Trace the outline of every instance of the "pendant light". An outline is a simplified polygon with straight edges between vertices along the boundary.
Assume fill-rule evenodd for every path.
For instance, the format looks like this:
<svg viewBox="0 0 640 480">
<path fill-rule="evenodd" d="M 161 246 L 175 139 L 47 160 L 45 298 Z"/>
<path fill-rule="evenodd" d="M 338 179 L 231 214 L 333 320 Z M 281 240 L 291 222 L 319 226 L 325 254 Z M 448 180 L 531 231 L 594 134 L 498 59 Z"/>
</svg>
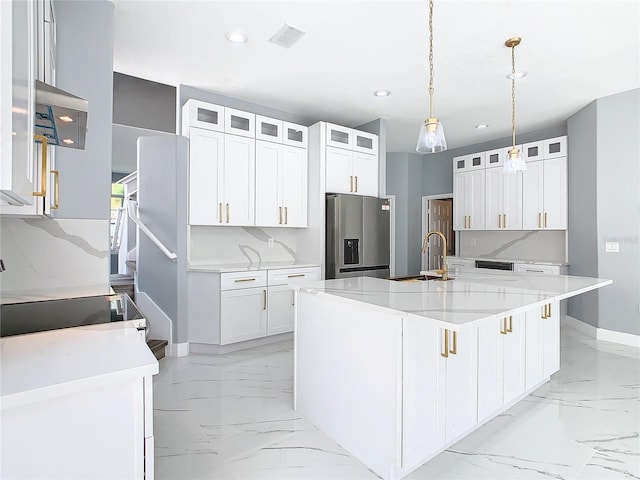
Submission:
<svg viewBox="0 0 640 480">
<path fill-rule="evenodd" d="M 429 118 L 426 119 L 420 129 L 416 150 L 419 153 L 435 153 L 443 151 L 447 149 L 445 137 L 442 125 L 439 121 L 433 114 L 433 94 L 434 90 L 433 85 L 434 70 L 433 65 L 433 28 L 432 24 L 433 14 L 433 0 L 429 0 L 429 67 L 430 71 L 429 90 Z"/>
<path fill-rule="evenodd" d="M 511 48 L 512 64 L 512 71 L 508 78 L 511 78 L 512 106 L 512 146 L 508 153 L 507 158 L 505 158 L 503 170 L 506 173 L 514 173 L 518 171 L 525 171 L 527 168 L 520 150 L 516 145 L 515 106 L 515 81 L 518 76 L 515 69 L 515 47 L 521 43 L 521 37 L 512 37 L 505 42 L 505 46 Z"/>
</svg>

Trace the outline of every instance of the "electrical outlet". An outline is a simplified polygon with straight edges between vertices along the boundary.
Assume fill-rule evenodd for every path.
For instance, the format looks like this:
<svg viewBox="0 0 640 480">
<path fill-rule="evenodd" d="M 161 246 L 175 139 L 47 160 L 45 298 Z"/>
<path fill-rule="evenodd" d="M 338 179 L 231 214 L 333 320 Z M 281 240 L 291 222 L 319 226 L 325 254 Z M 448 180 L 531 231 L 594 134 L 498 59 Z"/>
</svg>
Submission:
<svg viewBox="0 0 640 480">
<path fill-rule="evenodd" d="M 274 239 L 271 237 L 269 237 L 268 240 L 268 247 L 274 247 Z"/>
<path fill-rule="evenodd" d="M 605 252 L 610 253 L 619 253 L 619 242 L 605 242 Z"/>
</svg>

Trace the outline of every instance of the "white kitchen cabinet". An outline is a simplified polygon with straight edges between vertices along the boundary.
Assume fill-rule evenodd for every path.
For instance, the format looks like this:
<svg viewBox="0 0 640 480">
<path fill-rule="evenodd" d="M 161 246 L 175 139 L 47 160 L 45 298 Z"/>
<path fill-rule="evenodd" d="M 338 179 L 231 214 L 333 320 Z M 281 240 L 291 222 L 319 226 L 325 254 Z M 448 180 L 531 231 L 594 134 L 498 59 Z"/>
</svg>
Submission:
<svg viewBox="0 0 640 480">
<path fill-rule="evenodd" d="M 224 218 L 221 206 L 222 200 L 221 183 L 220 178 L 224 163 L 224 134 L 220 132 L 192 127 L 189 131 L 189 225 L 217 225 L 222 224 Z"/>
<path fill-rule="evenodd" d="M 521 264 L 515 263 L 514 266 L 514 271 L 518 273 L 533 273 L 537 274 L 558 275 L 565 274 L 564 268 L 559 265 L 545 265 L 530 263 Z"/>
<path fill-rule="evenodd" d="M 267 336 L 267 287 L 258 288 L 246 288 L 221 291 L 220 316 L 221 320 L 220 329 L 220 344 L 223 345 Z"/>
<path fill-rule="evenodd" d="M 294 291 L 286 285 L 277 285 L 268 287 L 268 309 L 268 321 L 267 334 L 271 335 L 293 331 L 294 325 Z"/>
<path fill-rule="evenodd" d="M 547 160 L 532 162 L 527 165 L 527 170 L 522 174 L 523 210 L 523 230 L 558 229 L 562 230 L 567 229 L 567 211 L 568 207 L 567 190 L 567 157 L 558 157 Z"/>
<path fill-rule="evenodd" d="M 487 168 L 486 173 L 486 205 L 485 230 L 522 230 L 522 174 L 518 172 L 510 174 L 505 174 L 501 168 Z"/>
<path fill-rule="evenodd" d="M 562 157 L 567 157 L 567 137 L 565 136 L 549 139 L 543 140 L 543 150 L 544 160 L 548 159 Z"/>
<path fill-rule="evenodd" d="M 194 127 L 221 132 L 225 131 L 225 120 L 224 107 L 193 99 L 189 99 L 183 107 L 182 112 L 183 123 L 182 126 L 183 135 L 188 136 L 188 129 Z"/>
<path fill-rule="evenodd" d="M 255 139 L 256 135 L 255 124 L 255 114 L 252 113 L 225 107 L 224 112 L 225 117 L 224 124 L 224 129 L 225 133 L 246 137 L 253 138 Z"/>
<path fill-rule="evenodd" d="M 482 421 L 490 417 L 498 411 L 506 404 L 525 392 L 525 319 L 523 313 L 506 317 L 494 319 L 478 327 L 478 420 Z"/>
<path fill-rule="evenodd" d="M 240 137 L 235 135 L 225 135 L 225 140 L 222 182 L 219 186 L 219 207 L 222 205 L 223 213 L 225 217 L 224 224 L 244 226 L 255 224 L 254 211 L 255 187 L 255 140 L 251 138 Z"/>
<path fill-rule="evenodd" d="M 486 167 L 485 160 L 486 162 L 486 157 L 485 152 L 481 152 L 457 157 L 453 157 L 453 170 L 454 174 L 459 173 L 466 172 L 474 170 L 480 170 Z"/>
<path fill-rule="evenodd" d="M 257 141 L 256 150 L 255 225 L 262 226 L 305 227 L 307 223 L 307 149 L 261 141 Z"/>
<path fill-rule="evenodd" d="M 328 123 L 326 125 L 326 145 L 328 146 L 345 149 L 352 150 L 354 145 L 353 134 L 353 130 L 350 128 Z"/>
<path fill-rule="evenodd" d="M 282 143 L 286 145 L 294 146 L 302 148 L 307 148 L 308 144 L 308 127 L 300 125 L 289 122 L 283 122 L 283 134 Z"/>
<path fill-rule="evenodd" d="M 403 337 L 403 370 L 402 421 L 403 467 L 410 467 L 424 462 L 424 459 L 441 450 L 443 445 L 471 430 L 477 424 L 477 334 L 474 328 L 463 329 L 457 334 L 420 321 L 405 321 Z"/>
<path fill-rule="evenodd" d="M 485 230 L 485 177 L 486 173 L 484 169 L 479 169 L 460 173 L 454 174 L 454 204 L 453 208 L 454 212 L 454 230 Z"/>
<path fill-rule="evenodd" d="M 363 195 L 374 196 L 378 196 L 378 156 L 332 147 L 326 147 L 326 170 L 325 191 L 333 193 L 349 193 Z"/>
<path fill-rule="evenodd" d="M 502 148 L 498 149 L 492 150 L 485 152 L 485 163 L 487 169 L 494 167 L 502 167 L 504 163 L 505 155 L 505 150 Z"/>
<path fill-rule="evenodd" d="M 447 257 L 447 265 L 450 273 L 455 273 L 455 270 L 463 270 L 467 271 L 475 268 L 475 261 L 470 259 L 464 259 L 453 257 Z"/>
<path fill-rule="evenodd" d="M 543 158 L 543 143 L 544 142 L 540 141 L 528 143 L 523 145 L 521 152 L 525 161 L 526 162 L 530 162 L 544 159 Z"/>
<path fill-rule="evenodd" d="M 356 130 L 353 130 L 353 137 L 354 139 L 353 150 L 358 152 L 367 153 L 373 155 L 378 155 L 378 136 L 374 134 L 369 133 Z"/>
<path fill-rule="evenodd" d="M 528 390 L 559 370 L 560 364 L 559 349 L 560 345 L 559 310 L 559 301 L 554 301 L 526 312 L 525 316 L 526 340 L 526 389 Z"/>
<path fill-rule="evenodd" d="M 255 116 L 256 127 L 255 140 L 260 140 L 278 143 L 282 143 L 283 139 L 283 121 L 259 115 Z"/>
</svg>

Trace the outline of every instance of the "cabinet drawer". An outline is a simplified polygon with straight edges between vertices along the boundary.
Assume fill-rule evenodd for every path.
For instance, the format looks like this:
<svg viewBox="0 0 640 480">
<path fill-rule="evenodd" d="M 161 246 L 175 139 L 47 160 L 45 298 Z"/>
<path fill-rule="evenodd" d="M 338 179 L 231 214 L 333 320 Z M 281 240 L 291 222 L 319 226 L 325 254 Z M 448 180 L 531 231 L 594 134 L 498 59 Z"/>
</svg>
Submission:
<svg viewBox="0 0 640 480">
<path fill-rule="evenodd" d="M 288 122 L 283 122 L 283 134 L 282 143 L 288 145 L 302 147 L 306 148 L 308 143 L 308 127 Z"/>
<path fill-rule="evenodd" d="M 542 141 L 533 142 L 522 145 L 522 153 L 524 161 L 532 161 L 541 160 L 543 157 L 543 150 L 544 146 Z"/>
<path fill-rule="evenodd" d="M 525 264 L 514 264 L 514 272 L 525 273 L 547 274 L 550 275 L 560 275 L 560 266 L 554 265 L 547 265 Z"/>
<path fill-rule="evenodd" d="M 228 133 L 246 137 L 255 138 L 255 114 L 229 108 L 225 108 L 225 124 L 224 129 L 225 133 Z"/>
<path fill-rule="evenodd" d="M 352 150 L 354 144 L 353 133 L 352 129 L 333 124 L 327 123 L 326 126 L 326 145 L 346 149 Z"/>
<path fill-rule="evenodd" d="M 225 121 L 225 111 L 224 107 L 196 100 L 190 99 L 185 104 L 183 108 L 183 122 L 187 121 L 188 125 L 183 125 L 183 132 L 185 127 L 195 127 L 217 131 L 224 131 Z"/>
<path fill-rule="evenodd" d="M 320 267 L 307 267 L 303 268 L 294 268 L 288 269 L 268 270 L 268 286 L 277 285 L 285 285 L 291 281 L 300 280 L 320 280 L 321 275 L 321 271 Z"/>
<path fill-rule="evenodd" d="M 567 156 L 567 136 L 563 136 L 549 139 L 543 141 L 544 149 L 544 157 L 545 159 L 561 157 Z"/>
<path fill-rule="evenodd" d="M 267 272 L 263 270 L 259 270 L 257 271 L 249 271 L 225 273 L 221 273 L 221 290 L 230 290 L 267 286 Z"/>
<path fill-rule="evenodd" d="M 281 143 L 283 139 L 283 122 L 272 118 L 256 115 L 256 131 L 255 138 L 259 140 L 270 141 L 270 142 Z"/>
<path fill-rule="evenodd" d="M 378 136 L 370 133 L 353 130 L 353 135 L 354 139 L 353 150 L 356 151 L 372 154 L 378 154 Z"/>
</svg>

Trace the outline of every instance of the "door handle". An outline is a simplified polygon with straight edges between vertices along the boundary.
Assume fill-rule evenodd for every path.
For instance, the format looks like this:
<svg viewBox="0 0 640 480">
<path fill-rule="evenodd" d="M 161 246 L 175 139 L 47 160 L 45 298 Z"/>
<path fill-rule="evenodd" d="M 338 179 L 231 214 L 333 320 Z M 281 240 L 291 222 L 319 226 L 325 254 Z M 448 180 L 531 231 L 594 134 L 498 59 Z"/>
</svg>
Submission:
<svg viewBox="0 0 640 480">
<path fill-rule="evenodd" d="M 444 328 L 444 350 L 443 354 L 441 351 L 441 356 L 447 358 L 449 355 L 449 341 L 448 330 Z"/>
<path fill-rule="evenodd" d="M 503 214 L 503 228 L 506 228 L 507 219 L 506 214 Z"/>
<path fill-rule="evenodd" d="M 287 224 L 288 224 L 288 207 L 285 206 L 284 209 L 285 219 L 284 223 Z"/>
<path fill-rule="evenodd" d="M 542 213 L 539 212 L 538 217 L 538 227 L 541 228 L 542 228 Z"/>
<path fill-rule="evenodd" d="M 508 329 L 505 330 L 508 332 L 513 332 L 512 317 L 513 316 L 509 316 L 509 325 Z M 506 317 L 505 319 L 505 327 L 506 325 Z"/>
<path fill-rule="evenodd" d="M 505 335 L 507 334 L 506 321 L 506 317 L 504 317 L 501 323 L 502 323 L 500 331 L 501 334 Z"/>
<path fill-rule="evenodd" d="M 358 176 L 355 176 L 355 192 L 358 192 Z"/>
<path fill-rule="evenodd" d="M 453 336 L 452 348 L 449 352 L 454 355 L 457 354 L 457 332 L 455 331 L 452 332 Z"/>
<path fill-rule="evenodd" d="M 499 228 L 502 228 L 502 216 L 503 215 L 499 214 Z"/>
<path fill-rule="evenodd" d="M 58 209 L 59 207 L 59 171 L 57 170 L 51 170 L 51 173 L 55 175 L 54 188 L 55 188 L 54 199 L 54 204 L 49 207 L 52 209 Z"/>
<path fill-rule="evenodd" d="M 263 310 L 266 310 L 267 308 L 267 291 L 265 290 L 263 290 Z"/>
<path fill-rule="evenodd" d="M 223 221 L 223 208 L 222 203 L 219 203 L 219 223 L 222 223 Z"/>
<path fill-rule="evenodd" d="M 351 192 L 355 191 L 353 189 L 353 176 L 350 176 L 350 192 Z"/>
<path fill-rule="evenodd" d="M 279 207 L 279 224 L 282 224 L 282 207 Z"/>
<path fill-rule="evenodd" d="M 47 172 L 47 149 L 48 141 L 46 136 L 40 135 L 33 135 L 34 139 L 40 141 L 42 145 L 41 162 L 41 186 L 40 191 L 36 192 L 34 191 L 31 195 L 38 197 L 42 197 L 46 196 Z"/>
<path fill-rule="evenodd" d="M 547 212 L 545 212 L 544 215 L 544 227 L 547 228 Z"/>
<path fill-rule="evenodd" d="M 229 223 L 230 219 L 230 207 L 228 202 L 226 205 L 226 223 Z"/>
</svg>

